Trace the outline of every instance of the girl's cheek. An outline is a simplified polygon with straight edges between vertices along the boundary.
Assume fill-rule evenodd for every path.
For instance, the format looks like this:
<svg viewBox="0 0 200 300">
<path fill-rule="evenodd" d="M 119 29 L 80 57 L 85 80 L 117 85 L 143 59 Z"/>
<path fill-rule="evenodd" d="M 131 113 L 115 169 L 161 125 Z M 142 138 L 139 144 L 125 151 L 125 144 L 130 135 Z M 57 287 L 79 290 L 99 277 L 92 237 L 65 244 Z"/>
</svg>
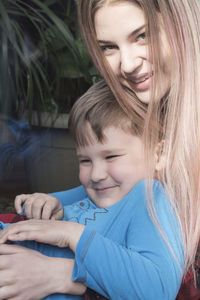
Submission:
<svg viewBox="0 0 200 300">
<path fill-rule="evenodd" d="M 120 67 L 120 60 L 118 56 L 119 55 L 112 55 L 114 56 L 110 56 L 106 57 L 106 59 L 111 68 L 115 75 L 119 76 L 121 74 Z"/>
</svg>

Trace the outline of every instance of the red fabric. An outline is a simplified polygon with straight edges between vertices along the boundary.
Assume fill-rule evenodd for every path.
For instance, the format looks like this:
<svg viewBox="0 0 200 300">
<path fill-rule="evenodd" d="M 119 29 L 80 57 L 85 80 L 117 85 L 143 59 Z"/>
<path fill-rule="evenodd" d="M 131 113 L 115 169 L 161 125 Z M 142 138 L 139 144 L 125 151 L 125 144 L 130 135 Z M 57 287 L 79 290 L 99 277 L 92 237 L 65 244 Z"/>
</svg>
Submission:
<svg viewBox="0 0 200 300">
<path fill-rule="evenodd" d="M 184 279 L 182 283 L 178 294 L 176 300 L 200 300 L 200 291 L 197 286 L 196 288 L 195 286 L 192 273 L 191 274 L 187 274 L 185 279 Z"/>
<path fill-rule="evenodd" d="M 26 220 L 26 217 L 15 214 L 0 214 L 0 221 L 4 222 L 5 223 L 15 223 L 19 221 Z"/>
<path fill-rule="evenodd" d="M 182 283 L 178 294 L 176 300 L 200 300 L 200 290 L 197 285 L 197 287 L 195 287 L 194 280 L 193 272 L 188 272 L 185 277 Z"/>
<path fill-rule="evenodd" d="M 195 287 L 194 280 L 194 275 L 192 271 L 187 273 L 182 283 L 178 294 L 176 300 L 200 300 L 200 242 L 197 250 L 194 267 L 195 269 L 196 282 L 196 286 Z"/>
</svg>

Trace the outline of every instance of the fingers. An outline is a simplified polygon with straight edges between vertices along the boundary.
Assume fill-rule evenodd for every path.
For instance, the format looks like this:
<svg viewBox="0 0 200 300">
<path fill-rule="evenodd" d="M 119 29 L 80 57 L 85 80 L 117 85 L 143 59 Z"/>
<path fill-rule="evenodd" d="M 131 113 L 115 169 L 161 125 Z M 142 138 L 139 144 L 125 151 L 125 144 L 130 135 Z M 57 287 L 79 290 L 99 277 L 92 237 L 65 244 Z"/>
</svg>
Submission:
<svg viewBox="0 0 200 300">
<path fill-rule="evenodd" d="M 55 214 L 52 214 L 51 219 L 52 220 L 61 220 L 63 217 L 64 212 L 63 207 L 61 209 L 53 213 Z"/>
<path fill-rule="evenodd" d="M 46 220 L 50 220 L 48 219 L 55 220 L 61 220 L 63 217 L 63 208 L 61 203 L 54 203 L 49 201 L 48 203 L 47 201 L 43 208 L 41 219 Z"/>
<path fill-rule="evenodd" d="M 41 214 L 43 207 L 44 203 L 45 203 L 44 199 L 41 198 L 41 196 L 39 196 L 36 194 L 35 194 L 27 200 L 24 205 L 24 209 L 25 215 L 26 215 L 28 219 L 39 219 L 41 218 Z"/>
<path fill-rule="evenodd" d="M 24 194 L 20 195 L 16 196 L 16 197 L 14 201 L 14 203 L 15 209 L 18 214 L 21 214 L 23 212 L 22 207 L 23 204 L 27 199 L 30 195 L 26 194 Z"/>
<path fill-rule="evenodd" d="M 24 251 L 32 251 L 32 250 L 24 248 L 24 247 L 17 245 L 13 245 L 4 244 L 0 245 L 0 255 L 10 255 L 18 253 Z M 1 267 L 1 262 L 0 265 L 0 270 L 2 266 Z M 5 260 L 0 260 L 1 261 L 3 262 Z M 2 256 L 1 257 L 2 259 Z"/>
<path fill-rule="evenodd" d="M 23 222 L 14 223 L 16 224 L 11 224 L 5 228 L 0 232 L 0 244 L 2 244 L 9 240 L 11 241 L 13 240 L 12 238 L 14 235 L 14 240 L 16 240 L 17 234 L 21 233 L 26 232 L 29 230 L 36 230 L 37 227 L 33 225 L 32 225 L 31 221 L 21 221 Z M 22 240 L 22 236 L 20 236 L 21 239 L 19 240 Z"/>
<path fill-rule="evenodd" d="M 24 203 L 24 214 L 25 214 L 27 218 L 32 219 L 30 218 L 40 219 L 41 215 L 41 211 L 44 204 L 43 194 L 39 193 L 35 193 L 33 194 L 26 194 L 18 195 L 15 199 L 14 205 L 17 213 L 20 214 L 22 213 L 22 206 Z"/>
<path fill-rule="evenodd" d="M 31 240 L 40 241 L 39 236 L 39 230 L 37 235 L 35 231 L 30 231 L 28 232 L 22 232 L 10 234 L 8 236 L 8 240 L 11 241 L 23 241 L 28 240 L 26 241 L 30 240 L 29 241 Z"/>
<path fill-rule="evenodd" d="M 18 213 L 22 211 L 21 207 L 23 203 L 24 205 L 24 213 L 28 219 L 38 219 L 36 220 L 42 219 L 46 220 L 51 219 L 52 215 L 55 215 L 55 219 L 61 219 L 63 215 L 63 212 L 62 205 L 58 199 L 50 195 L 42 193 L 33 193 L 35 194 L 20 195 L 16 197 L 15 202 L 15 207 Z"/>
<path fill-rule="evenodd" d="M 55 203 L 51 201 L 46 201 L 45 206 L 44 204 L 41 216 L 41 219 L 46 220 L 51 219 L 52 213 L 56 207 L 57 206 L 56 203 Z"/>
<path fill-rule="evenodd" d="M 42 299 L 47 296 L 46 282 L 48 282 L 47 278 L 49 273 L 49 260 L 39 252 L 19 246 L 15 245 L 0 245 L 0 300 L 21 300 Z M 50 293 L 55 292 L 50 289 Z M 51 267 L 51 260 L 50 265 Z"/>
<path fill-rule="evenodd" d="M 5 299 L 10 300 L 14 299 L 12 300 L 16 300 L 18 298 L 10 298 L 14 296 L 14 293 L 12 292 L 12 288 L 10 288 L 10 285 L 5 285 L 4 282 L 2 284 L 4 285 L 0 287 L 0 300 L 4 300 Z M 6 274 L 5 275 L 6 277 Z"/>
<path fill-rule="evenodd" d="M 52 228 L 52 223 L 48 220 L 27 220 L 29 221 L 24 221 L 9 225 L 0 232 L 0 244 L 2 244 L 6 242 L 7 241 L 15 241 L 34 240 L 40 242 L 48 242 L 49 237 L 48 234 L 50 235 Z M 55 235 L 57 239 L 58 234 L 57 231 Z M 54 239 L 54 234 L 53 237 Z"/>
<path fill-rule="evenodd" d="M 15 233 L 18 227 L 18 223 L 16 226 L 14 223 L 14 229 L 12 224 L 2 230 L 0 233 L 0 244 L 2 244 L 6 243 L 6 242 L 8 239 L 9 234 L 11 234 Z"/>
<path fill-rule="evenodd" d="M 18 241 L 33 240 L 39 242 L 45 243 L 60 247 L 60 248 L 67 247 L 69 243 L 71 233 L 73 237 L 72 236 L 73 241 L 76 237 L 77 230 L 75 230 L 74 225 L 75 223 L 47 220 L 28 220 L 9 225 L 0 232 L 0 245 L 8 241 Z"/>
<path fill-rule="evenodd" d="M 28 219 L 41 219 L 42 211 L 44 206 L 46 202 L 46 195 L 41 193 L 35 193 L 33 194 L 28 196 L 24 204 L 24 212 Z"/>
</svg>

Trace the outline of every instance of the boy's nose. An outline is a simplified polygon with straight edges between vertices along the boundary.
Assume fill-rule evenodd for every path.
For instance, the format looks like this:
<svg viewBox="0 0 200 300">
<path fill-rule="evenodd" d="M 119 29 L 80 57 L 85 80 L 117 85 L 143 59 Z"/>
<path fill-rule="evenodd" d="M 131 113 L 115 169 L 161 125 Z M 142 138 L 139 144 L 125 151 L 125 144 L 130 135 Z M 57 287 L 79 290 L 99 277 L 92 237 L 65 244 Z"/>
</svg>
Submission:
<svg viewBox="0 0 200 300">
<path fill-rule="evenodd" d="M 106 179 L 107 175 L 106 167 L 103 163 L 99 163 L 94 165 L 93 166 L 91 172 L 91 180 L 94 182 L 98 182 L 102 180 Z"/>
</svg>

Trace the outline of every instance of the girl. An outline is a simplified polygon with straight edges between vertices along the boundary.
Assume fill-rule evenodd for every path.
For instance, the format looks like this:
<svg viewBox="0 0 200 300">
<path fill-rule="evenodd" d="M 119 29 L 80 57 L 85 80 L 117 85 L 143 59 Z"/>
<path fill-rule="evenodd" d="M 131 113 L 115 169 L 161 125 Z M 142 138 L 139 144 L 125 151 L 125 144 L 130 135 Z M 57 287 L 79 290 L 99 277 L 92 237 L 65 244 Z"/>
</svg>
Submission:
<svg viewBox="0 0 200 300">
<path fill-rule="evenodd" d="M 82 33 L 89 52 L 96 66 L 111 88 L 122 108 L 130 115 L 145 119 L 146 158 L 152 175 L 152 169 L 150 157 L 159 137 L 158 130 L 162 124 L 162 133 L 165 143 L 162 150 L 166 158 L 166 171 L 162 179 L 169 194 L 172 205 L 176 211 L 182 231 L 185 253 L 185 272 L 193 265 L 200 236 L 200 162 L 199 158 L 200 136 L 200 55 L 200 9 L 198 0 L 186 0 L 182 1 L 172 0 L 106 0 L 79 0 L 79 16 Z M 153 216 L 153 208 L 150 204 L 150 210 Z"/>
</svg>

